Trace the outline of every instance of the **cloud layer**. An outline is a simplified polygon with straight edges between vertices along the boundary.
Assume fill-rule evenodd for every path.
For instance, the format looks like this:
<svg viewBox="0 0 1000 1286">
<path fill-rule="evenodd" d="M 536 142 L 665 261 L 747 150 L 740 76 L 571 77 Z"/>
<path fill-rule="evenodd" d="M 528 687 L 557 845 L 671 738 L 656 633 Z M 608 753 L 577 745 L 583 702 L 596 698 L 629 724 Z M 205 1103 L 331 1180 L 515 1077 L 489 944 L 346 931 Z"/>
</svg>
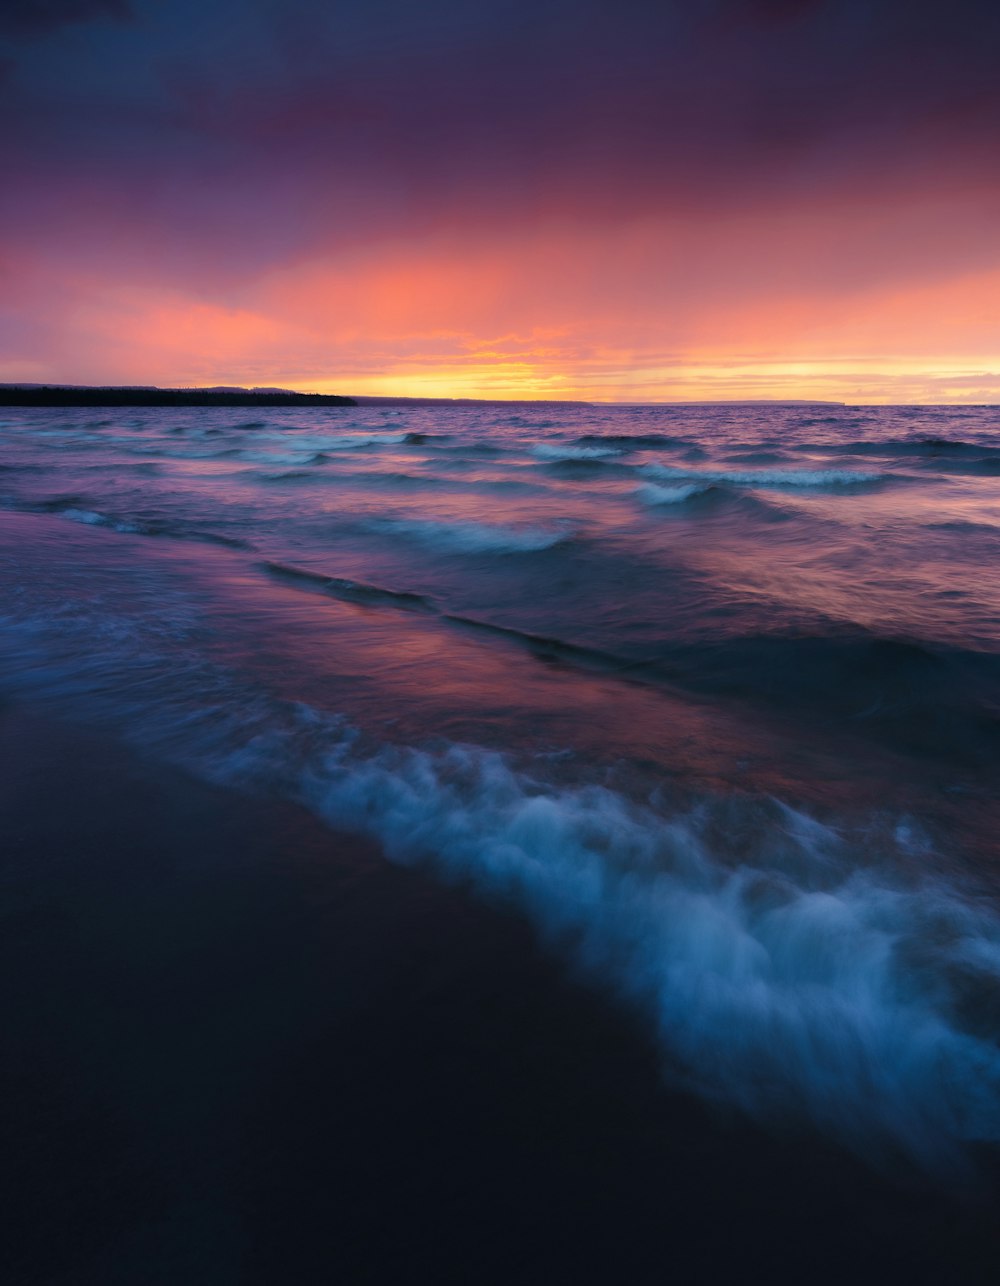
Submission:
<svg viewBox="0 0 1000 1286">
<path fill-rule="evenodd" d="M 753 367 L 769 381 L 814 378 L 792 368 L 855 359 L 867 394 L 898 396 L 901 369 L 921 383 L 951 377 L 961 398 L 1000 361 L 983 283 L 1000 271 L 995 229 L 1000 208 L 1000 12 L 993 5 L 804 0 L 689 0 L 652 6 L 638 0 L 546 0 L 320 3 L 298 0 L 52 1 L 6 6 L 0 37 L 0 126 L 13 182 L 0 198 L 0 378 L 250 378 L 392 385 L 413 377 L 424 387 L 481 381 L 510 392 L 581 391 L 668 396 L 689 380 L 682 370 Z M 832 367 L 818 382 L 848 388 Z M 921 299 L 928 310 L 921 328 L 910 310 Z"/>
</svg>

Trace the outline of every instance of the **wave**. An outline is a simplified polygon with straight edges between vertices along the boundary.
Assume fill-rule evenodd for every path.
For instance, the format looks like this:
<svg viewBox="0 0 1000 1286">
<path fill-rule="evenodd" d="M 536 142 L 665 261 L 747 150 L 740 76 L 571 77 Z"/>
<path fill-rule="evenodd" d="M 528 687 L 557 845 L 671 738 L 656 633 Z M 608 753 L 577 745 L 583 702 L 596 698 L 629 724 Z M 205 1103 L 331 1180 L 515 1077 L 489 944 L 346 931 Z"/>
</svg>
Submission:
<svg viewBox="0 0 1000 1286">
<path fill-rule="evenodd" d="M 373 447 L 405 444 L 409 435 L 402 431 L 375 431 L 359 433 L 317 433 L 311 430 L 301 431 L 290 438 L 284 432 L 266 436 L 285 446 L 291 445 L 299 451 L 329 452 L 358 450 Z"/>
<path fill-rule="evenodd" d="M 535 457 L 544 461 L 592 461 L 622 455 L 621 447 L 585 446 L 580 446 L 557 444 L 540 444 L 533 447 L 531 452 Z"/>
<path fill-rule="evenodd" d="M 406 610 L 436 611 L 425 596 L 407 591 L 397 591 L 346 578 L 333 576 L 267 560 L 261 566 L 271 575 L 294 584 L 347 601 L 371 603 L 382 603 Z"/>
<path fill-rule="evenodd" d="M 996 538 L 1000 537 L 1000 516 L 998 516 L 998 522 L 994 523 L 965 519 L 949 519 L 924 523 L 922 525 L 925 530 L 958 532 L 967 533 L 971 535 L 986 535 Z"/>
<path fill-rule="evenodd" d="M 378 518 L 367 523 L 369 530 L 408 537 L 445 552 L 510 554 L 542 551 L 572 539 L 574 534 L 569 528 L 520 527 L 472 522 L 423 519 L 402 519 Z"/>
<path fill-rule="evenodd" d="M 435 616 L 441 623 L 495 638 L 522 648 L 538 659 L 546 661 L 558 660 L 589 670 L 597 669 L 606 674 L 631 675 L 638 672 L 639 681 L 656 681 L 655 663 L 631 659 L 608 651 L 457 612 L 445 610 L 427 596 L 410 591 L 393 590 L 326 573 L 266 560 L 261 566 L 268 573 L 297 587 L 349 601 L 360 601 L 385 607 L 421 611 Z M 649 668 L 651 678 L 647 680 L 642 672 Z"/>
<path fill-rule="evenodd" d="M 634 684 L 729 697 L 786 708 L 790 702 L 848 725 L 863 720 L 869 735 L 879 735 L 892 742 L 902 740 L 911 752 L 949 753 L 957 763 L 1000 752 L 1000 656 L 990 652 L 920 643 L 858 629 L 836 633 L 741 635 L 693 644 L 676 644 L 630 655 L 439 607 L 424 595 L 366 585 L 332 575 L 269 562 L 265 569 L 288 580 L 344 598 L 364 598 L 387 607 L 415 607 L 432 614 L 443 624 L 477 632 L 523 649 L 543 662 L 557 661 Z M 726 496 L 725 489 L 710 488 L 711 493 Z"/>
<path fill-rule="evenodd" d="M 825 635 L 743 635 L 719 641 L 671 648 L 655 662 L 637 668 L 638 677 L 661 677 L 687 689 L 787 707 L 793 702 L 803 714 L 807 709 L 848 727 L 864 725 L 866 735 L 905 748 L 906 753 L 946 758 L 950 764 L 993 766 L 1000 751 L 1000 655 L 968 648 L 926 645 L 906 638 L 888 637 L 857 629 Z"/>
<path fill-rule="evenodd" d="M 317 451 L 294 451 L 286 452 L 246 450 L 238 448 L 230 448 L 215 454 L 214 458 L 235 458 L 246 462 L 270 465 L 299 466 L 307 466 L 325 463 L 329 458 L 325 453 Z"/>
<path fill-rule="evenodd" d="M 809 443 L 789 444 L 790 451 L 909 460 L 916 466 L 924 468 L 937 468 L 949 473 L 994 476 L 1000 473 L 1000 447 L 958 439 L 930 437 L 827 443 Z"/>
<path fill-rule="evenodd" d="M 885 637 L 859 630 L 831 635 L 745 635 L 694 644 L 677 644 L 631 655 L 452 610 L 419 593 L 376 586 L 325 573 L 269 561 L 262 565 L 267 572 L 295 586 L 348 601 L 428 613 L 444 626 L 475 633 L 517 648 L 547 664 L 553 662 L 635 685 L 738 699 L 749 704 L 786 708 L 791 704 L 850 729 L 862 722 L 869 736 L 904 745 L 910 753 L 949 754 L 953 763 L 992 762 L 1000 749 L 1000 657 L 990 653 L 947 647 L 932 648 L 903 638 Z"/>
<path fill-rule="evenodd" d="M 915 438 L 903 438 L 869 439 L 830 443 L 822 442 L 810 442 L 789 444 L 789 449 L 801 452 L 820 452 L 840 454 L 884 456 L 893 455 L 954 456 L 1000 454 L 1000 448 L 973 443 L 960 439 L 926 436 Z"/>
<path fill-rule="evenodd" d="M 405 445 L 424 445 L 430 442 L 449 440 L 452 436 L 451 434 L 437 432 L 411 431 L 405 434 L 403 440 Z"/>
<path fill-rule="evenodd" d="M 53 511 L 66 518 L 89 525 L 108 526 L 122 533 L 139 533 L 139 525 L 129 520 L 116 519 L 102 512 L 81 509 L 70 506 Z"/>
<path fill-rule="evenodd" d="M 458 443 L 452 446 L 446 446 L 442 450 L 447 453 L 459 456 L 484 457 L 495 457 L 507 454 L 507 448 L 491 443 L 478 440 Z"/>
<path fill-rule="evenodd" d="M 309 469 L 294 469 L 275 474 L 259 474 L 255 476 L 261 481 L 277 483 L 284 483 L 304 481 L 316 481 L 317 475 Z"/>
<path fill-rule="evenodd" d="M 788 522 L 798 516 L 782 504 L 751 491 L 718 481 L 700 482 L 678 482 L 665 485 L 661 483 L 645 483 L 634 489 L 632 494 L 649 509 L 671 511 L 677 508 L 687 515 L 689 508 L 716 512 L 724 507 L 728 510 L 738 509 L 745 516 L 771 523 Z"/>
<path fill-rule="evenodd" d="M 885 481 L 888 475 L 878 472 L 843 469 L 814 469 L 784 468 L 745 470 L 726 470 L 710 469 L 688 470 L 679 467 L 660 464 L 640 465 L 640 473 L 659 481 L 682 483 L 687 482 L 720 483 L 738 486 L 772 488 L 821 488 L 868 485 Z"/>
<path fill-rule="evenodd" d="M 409 591 L 394 590 L 274 561 L 266 561 L 260 565 L 268 573 L 297 587 L 349 601 L 361 601 L 386 607 L 420 611 L 432 614 L 442 623 L 494 637 L 523 648 L 538 659 L 566 661 L 588 669 L 597 668 L 606 673 L 621 673 L 631 671 L 642 664 L 603 650 L 440 608 L 427 596 Z"/>
<path fill-rule="evenodd" d="M 438 478 L 431 474 L 415 474 L 397 470 L 378 470 L 344 471 L 341 467 L 334 472 L 324 472 L 316 467 L 330 462 L 330 457 L 323 453 L 318 453 L 306 468 L 285 470 L 275 473 L 258 472 L 252 475 L 257 481 L 269 483 L 310 482 L 328 482 L 337 486 L 437 488 L 443 491 L 462 489 L 462 484 L 451 480 Z"/>
<path fill-rule="evenodd" d="M 546 475 L 565 480 L 589 480 L 597 478 L 603 479 L 616 476 L 621 477 L 633 476 L 634 468 L 614 455 L 574 456 L 562 454 L 548 458 L 540 458 L 539 467 L 545 470 Z"/>
<path fill-rule="evenodd" d="M 626 449 L 654 448 L 672 446 L 688 446 L 692 445 L 688 440 L 667 433 L 636 434 L 625 433 L 621 434 L 584 434 L 575 440 L 582 445 L 596 445 L 609 444 Z"/>
<path fill-rule="evenodd" d="M 171 519 L 117 515 L 88 507 L 86 500 L 72 496 L 18 504 L 16 508 L 22 512 L 53 514 L 84 525 L 107 528 L 123 534 L 201 541 L 237 549 L 249 550 L 253 546 L 244 539 L 216 532 Z"/>
<path fill-rule="evenodd" d="M 921 438 L 915 442 L 903 443 L 909 449 L 916 449 L 928 454 L 960 454 L 984 449 L 960 439 L 950 439 L 930 436 Z"/>
<path fill-rule="evenodd" d="M 463 745 L 371 747 L 345 720 L 309 706 L 278 700 L 238 674 L 192 656 L 179 672 L 155 619 L 145 623 L 151 642 L 136 628 L 102 628 L 80 613 L 56 620 L 55 661 L 39 663 L 46 646 L 45 623 L 8 620 L 0 640 L 6 681 L 22 691 L 60 689 L 80 707 L 112 717 L 146 748 L 211 779 L 255 791 L 264 787 L 302 802 L 332 825 L 375 836 L 392 861 L 423 864 L 521 910 L 553 946 L 644 1016 L 664 1055 L 666 1074 L 692 1091 L 767 1121 L 806 1121 L 876 1162 L 915 1161 L 933 1174 L 963 1177 L 967 1144 L 1000 1139 L 1000 922 L 991 910 L 932 873 L 927 843 L 905 819 L 882 829 L 828 823 L 772 799 L 706 797 L 677 812 L 597 785 L 554 783 L 543 759 L 518 766 L 497 753 Z M 67 631 L 76 630 L 82 645 L 67 647 Z M 156 605 L 173 628 L 173 606 Z"/>
<path fill-rule="evenodd" d="M 505 427 L 524 428 L 540 431 L 567 427 L 569 422 L 564 419 L 547 419 L 537 418 L 533 415 L 513 414 L 501 417 L 495 422 Z"/>
<path fill-rule="evenodd" d="M 1000 1058 L 993 1030 L 978 1028 L 1000 988 L 1000 925 L 936 883 L 909 886 L 870 866 L 865 853 L 852 853 L 836 830 L 779 803 L 729 807 L 725 820 L 755 857 L 735 866 L 709 840 L 716 819 L 710 800 L 689 816 L 664 817 L 603 788 L 555 789 L 515 773 L 500 756 L 454 746 L 437 756 L 418 750 L 389 750 L 359 763 L 336 751 L 307 779 L 304 798 L 329 821 L 374 834 L 396 861 L 425 860 L 521 907 L 549 940 L 572 953 L 602 984 L 614 987 L 647 1014 L 676 1078 L 701 1095 L 734 1103 L 762 1119 L 805 1117 L 862 1153 L 885 1159 L 901 1151 L 934 1169 L 957 1164 L 962 1142 L 1000 1138 Z M 907 835 L 901 826 L 897 843 L 905 858 Z"/>
<path fill-rule="evenodd" d="M 738 698 L 745 702 L 786 708 L 790 702 L 848 728 L 864 723 L 867 735 L 905 746 L 908 752 L 948 756 L 953 764 L 993 763 L 1000 748 L 1000 657 L 994 654 L 947 647 L 932 648 L 907 640 L 858 631 L 840 636 L 748 635 L 694 645 L 676 645 L 643 655 L 627 655 L 453 612 L 438 612 L 442 621 L 489 635 L 524 649 L 539 660 L 559 662 L 633 684 Z"/>
<path fill-rule="evenodd" d="M 948 473 L 992 477 L 1000 475 L 1000 454 L 990 454 L 948 462 Z"/>
<path fill-rule="evenodd" d="M 691 482 L 665 486 L 654 484 L 644 484 L 637 488 L 635 493 L 643 503 L 653 506 L 680 504 L 694 497 L 703 496 L 718 489 L 711 483 L 702 484 Z"/>
<path fill-rule="evenodd" d="M 350 488 L 368 489 L 376 491 L 430 491 L 440 495 L 447 493 L 485 497 L 493 495 L 538 495 L 546 490 L 545 485 L 536 480 L 530 481 L 518 478 L 498 478 L 487 481 L 479 479 L 469 480 L 427 472 L 411 473 L 399 470 L 370 470 L 347 472 L 340 469 L 326 472 L 311 466 L 305 469 L 284 470 L 276 473 L 259 472 L 252 475 L 257 482 L 268 484 L 327 483 L 339 489 Z"/>
<path fill-rule="evenodd" d="M 588 668 L 596 666 L 603 671 L 612 672 L 628 671 L 634 666 L 633 662 L 603 650 L 577 644 L 518 628 L 503 625 L 457 613 L 441 612 L 442 621 L 508 641 L 527 649 L 536 658 L 547 661 L 569 661 Z"/>
<path fill-rule="evenodd" d="M 787 459 L 782 452 L 770 450 L 749 450 L 737 452 L 726 452 L 724 459 L 727 464 L 736 464 L 765 465 L 780 464 Z"/>
</svg>

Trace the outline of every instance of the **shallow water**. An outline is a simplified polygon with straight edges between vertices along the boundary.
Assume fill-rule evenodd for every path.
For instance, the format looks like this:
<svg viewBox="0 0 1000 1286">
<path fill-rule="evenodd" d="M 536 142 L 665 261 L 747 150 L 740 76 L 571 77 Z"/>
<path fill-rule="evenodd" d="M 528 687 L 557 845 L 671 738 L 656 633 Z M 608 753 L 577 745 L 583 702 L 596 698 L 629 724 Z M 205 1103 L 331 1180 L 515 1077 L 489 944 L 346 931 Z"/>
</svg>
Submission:
<svg viewBox="0 0 1000 1286">
<path fill-rule="evenodd" d="M 971 1147 L 1000 1137 L 1000 918 L 995 787 L 1000 750 L 1000 413 L 994 408 L 559 407 L 487 406 L 279 411 L 251 423 L 241 410 L 15 411 L 0 419 L 0 692 L 125 734 L 145 753 L 223 783 L 300 802 L 334 826 L 371 834 L 395 861 L 419 864 L 516 908 L 561 955 L 639 1016 L 658 1043 L 668 1079 L 761 1120 L 814 1128 L 881 1166 L 909 1165 L 947 1181 L 968 1182 Z"/>
</svg>

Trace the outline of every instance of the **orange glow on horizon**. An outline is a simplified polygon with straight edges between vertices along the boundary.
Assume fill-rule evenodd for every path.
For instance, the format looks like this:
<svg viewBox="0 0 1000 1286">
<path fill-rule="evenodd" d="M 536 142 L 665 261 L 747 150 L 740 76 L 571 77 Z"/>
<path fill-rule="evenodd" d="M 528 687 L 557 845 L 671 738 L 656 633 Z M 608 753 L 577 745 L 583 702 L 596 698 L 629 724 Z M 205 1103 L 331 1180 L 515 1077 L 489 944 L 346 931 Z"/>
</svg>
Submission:
<svg viewBox="0 0 1000 1286">
<path fill-rule="evenodd" d="M 730 230 L 636 223 L 616 234 L 554 225 L 485 245 L 438 236 L 270 270 L 253 280 L 199 294 L 155 279 L 125 284 L 70 272 L 21 281 L 23 295 L 59 295 L 62 335 L 50 353 L 15 352 L 0 367 L 0 379 L 81 383 L 238 384 L 372 395 L 641 402 L 770 399 L 811 399 L 866 403 L 1000 402 L 1000 332 L 997 325 L 1000 264 L 987 270 L 914 270 L 921 244 L 895 262 L 881 255 L 894 230 L 865 227 L 848 255 L 856 271 L 847 280 L 835 260 L 823 261 L 819 248 L 833 233 L 832 215 L 773 223 L 735 219 Z"/>
</svg>

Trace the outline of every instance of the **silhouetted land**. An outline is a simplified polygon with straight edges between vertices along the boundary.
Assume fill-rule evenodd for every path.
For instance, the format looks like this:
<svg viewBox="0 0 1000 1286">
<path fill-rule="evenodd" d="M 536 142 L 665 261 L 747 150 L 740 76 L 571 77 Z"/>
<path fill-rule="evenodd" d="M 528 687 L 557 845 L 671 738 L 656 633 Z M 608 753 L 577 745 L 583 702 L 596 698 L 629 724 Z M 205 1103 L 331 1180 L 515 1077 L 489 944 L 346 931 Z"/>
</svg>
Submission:
<svg viewBox="0 0 1000 1286">
<path fill-rule="evenodd" d="M 241 406 L 255 407 L 348 406 L 358 405 L 354 399 L 345 396 L 277 391 L 103 387 L 75 388 L 56 386 L 16 387 L 0 387 L 0 405 L 8 406 L 83 407 L 116 406 L 208 406 L 212 407 Z"/>
</svg>

